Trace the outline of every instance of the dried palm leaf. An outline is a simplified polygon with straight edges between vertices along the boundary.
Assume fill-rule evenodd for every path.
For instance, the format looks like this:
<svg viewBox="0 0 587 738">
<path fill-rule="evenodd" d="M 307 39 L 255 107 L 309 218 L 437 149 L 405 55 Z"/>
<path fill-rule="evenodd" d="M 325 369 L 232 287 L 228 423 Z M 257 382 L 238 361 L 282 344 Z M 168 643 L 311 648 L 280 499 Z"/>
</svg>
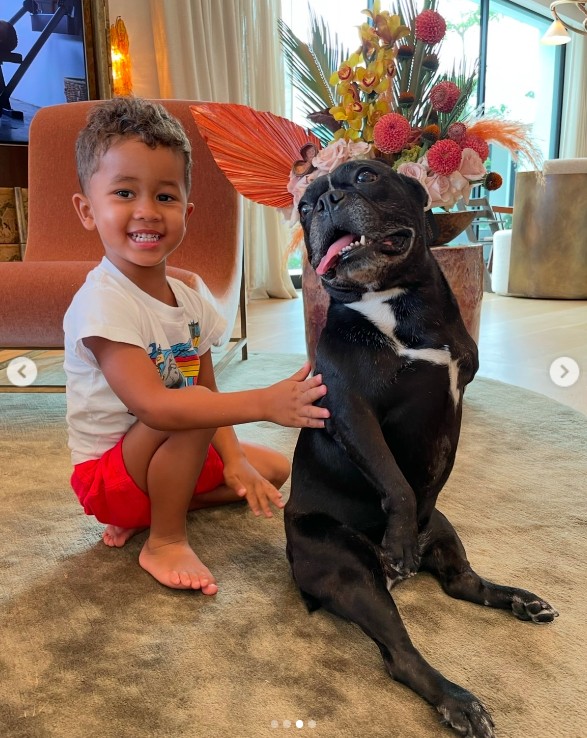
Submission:
<svg viewBox="0 0 587 738">
<path fill-rule="evenodd" d="M 247 106 L 227 103 L 200 103 L 189 107 L 200 133 L 206 142 L 217 164 L 240 194 L 258 203 L 278 208 L 290 208 L 294 199 L 287 189 L 293 164 L 301 158 L 300 151 L 307 143 L 321 149 L 320 140 L 292 121 L 268 112 L 259 112 Z"/>
</svg>

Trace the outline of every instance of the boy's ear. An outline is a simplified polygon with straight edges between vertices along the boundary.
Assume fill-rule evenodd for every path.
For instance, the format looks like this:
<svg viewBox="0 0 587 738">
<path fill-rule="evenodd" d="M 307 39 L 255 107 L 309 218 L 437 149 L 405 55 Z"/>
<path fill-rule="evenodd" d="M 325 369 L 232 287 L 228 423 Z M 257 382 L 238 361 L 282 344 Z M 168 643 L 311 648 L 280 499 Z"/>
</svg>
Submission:
<svg viewBox="0 0 587 738">
<path fill-rule="evenodd" d="M 72 197 L 72 202 L 75 210 L 84 228 L 88 230 L 95 230 L 96 226 L 91 206 L 87 197 L 80 193 L 75 193 Z"/>
<path fill-rule="evenodd" d="M 186 227 L 188 222 L 188 221 L 192 214 L 195 208 L 194 203 L 187 203 L 186 207 L 185 222 Z"/>
</svg>

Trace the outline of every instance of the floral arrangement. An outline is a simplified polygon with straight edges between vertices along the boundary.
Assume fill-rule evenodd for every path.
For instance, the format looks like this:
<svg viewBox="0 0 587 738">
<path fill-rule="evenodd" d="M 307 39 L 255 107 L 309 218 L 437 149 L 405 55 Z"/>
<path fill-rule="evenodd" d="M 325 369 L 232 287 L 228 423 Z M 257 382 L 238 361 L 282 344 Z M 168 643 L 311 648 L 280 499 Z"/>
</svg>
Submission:
<svg viewBox="0 0 587 738">
<path fill-rule="evenodd" d="M 307 116 L 323 147 L 307 143 L 300 151 L 300 158 L 292 168 L 288 189 L 293 197 L 294 219 L 298 201 L 310 182 L 350 159 L 380 157 L 389 161 L 398 172 L 416 178 L 429 193 L 427 209 L 439 207 L 449 210 L 461 197 L 466 204 L 473 186 L 480 185 L 492 191 L 502 185 L 501 175 L 486 169 L 490 143 L 499 143 L 511 151 L 515 159 L 520 152 L 535 164 L 539 156 L 528 138 L 526 127 L 518 123 L 467 113 L 467 105 L 474 85 L 475 73 L 454 72 L 450 75 L 439 75 L 438 51 L 446 32 L 446 22 L 436 9 L 438 0 L 425 0 L 423 10 L 417 13 L 413 0 L 398 0 L 401 9 L 395 14 L 381 9 L 379 0 L 375 0 L 373 11 L 363 10 L 370 20 L 359 27 L 360 47 L 348 56 L 336 45 L 330 43 L 326 26 L 312 16 L 312 44 L 302 43 L 284 23 L 280 24 L 281 37 L 293 84 L 304 98 Z M 326 67 L 335 61 L 334 72 Z"/>
</svg>

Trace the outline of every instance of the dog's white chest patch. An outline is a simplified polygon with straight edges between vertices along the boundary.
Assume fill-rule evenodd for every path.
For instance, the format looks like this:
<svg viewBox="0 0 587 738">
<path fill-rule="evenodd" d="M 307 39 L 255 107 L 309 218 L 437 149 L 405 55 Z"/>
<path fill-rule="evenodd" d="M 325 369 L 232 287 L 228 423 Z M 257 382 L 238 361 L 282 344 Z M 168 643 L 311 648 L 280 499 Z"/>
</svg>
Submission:
<svg viewBox="0 0 587 738">
<path fill-rule="evenodd" d="M 408 347 L 397 338 L 395 331 L 397 326 L 397 322 L 391 301 L 405 293 L 403 288 L 392 288 L 392 289 L 379 292 L 364 293 L 361 300 L 347 304 L 348 307 L 361 313 L 384 334 L 388 337 L 397 354 L 412 360 L 419 360 L 446 366 L 448 371 L 450 393 L 456 409 L 460 400 L 460 392 L 458 388 L 458 379 L 459 373 L 458 360 L 451 358 L 450 347 L 446 345 L 441 348 L 431 348 L 417 349 Z"/>
</svg>

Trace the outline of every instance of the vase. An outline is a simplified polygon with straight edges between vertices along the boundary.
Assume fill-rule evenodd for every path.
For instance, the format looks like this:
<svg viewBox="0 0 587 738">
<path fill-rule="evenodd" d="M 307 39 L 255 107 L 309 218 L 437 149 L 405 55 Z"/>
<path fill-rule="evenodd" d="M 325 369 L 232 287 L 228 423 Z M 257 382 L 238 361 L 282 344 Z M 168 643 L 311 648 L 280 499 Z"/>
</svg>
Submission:
<svg viewBox="0 0 587 738">
<path fill-rule="evenodd" d="M 431 249 L 455 297 L 466 328 L 474 340 L 478 344 L 483 287 L 483 245 L 458 245 L 456 246 L 440 246 Z M 302 260 L 302 290 L 307 354 L 312 367 L 315 368 L 316 348 L 322 330 L 326 322 L 326 316 L 329 304 L 329 295 L 323 287 L 320 278 L 309 263 L 305 251 Z"/>
<path fill-rule="evenodd" d="M 435 223 L 435 229 L 438 233 L 430 245 L 432 247 L 443 245 L 448 243 L 461 234 L 465 229 L 469 227 L 478 214 L 475 210 L 467 210 L 465 211 L 441 212 L 435 212 L 429 211 Z"/>
</svg>

